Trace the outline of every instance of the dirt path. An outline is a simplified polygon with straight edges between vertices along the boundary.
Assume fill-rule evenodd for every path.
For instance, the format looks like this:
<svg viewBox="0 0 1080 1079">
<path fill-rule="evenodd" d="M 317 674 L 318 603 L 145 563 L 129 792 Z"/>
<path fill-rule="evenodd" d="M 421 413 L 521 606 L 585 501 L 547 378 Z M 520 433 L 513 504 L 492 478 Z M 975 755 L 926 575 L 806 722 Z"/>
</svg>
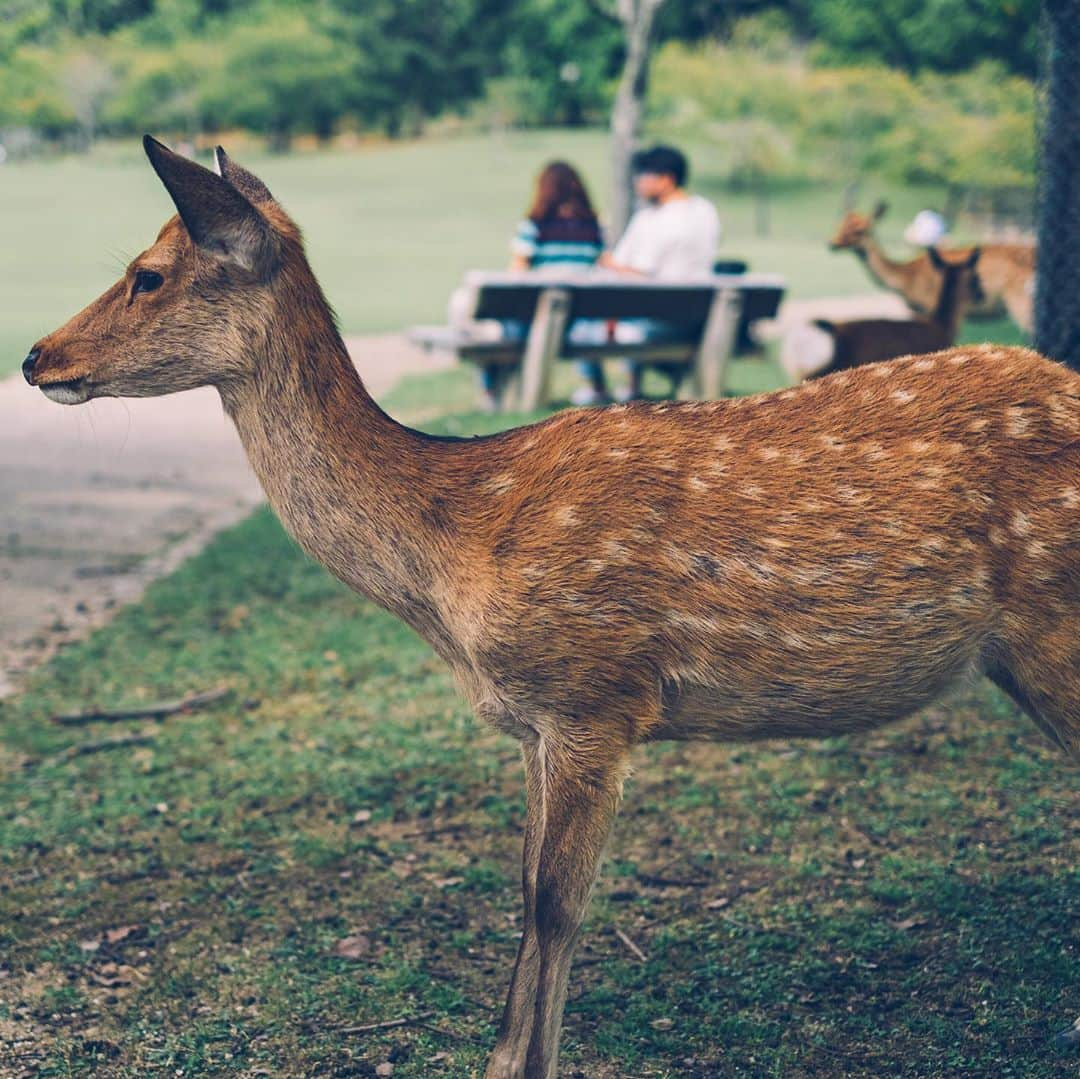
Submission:
<svg viewBox="0 0 1080 1079">
<path fill-rule="evenodd" d="M 199 550 L 214 533 L 245 516 L 262 499 L 261 490 L 249 468 L 233 426 L 224 415 L 216 391 L 205 389 L 159 399 L 94 401 L 85 407 L 67 408 L 53 404 L 15 375 L 0 383 L 0 696 L 12 691 L 20 672 L 51 654 L 56 647 L 106 620 L 117 607 L 138 597 L 147 584 Z M 376 398 L 386 393 L 402 375 L 434 370 L 442 362 L 420 352 L 397 334 L 351 339 L 348 344 L 363 378 Z"/>
</svg>

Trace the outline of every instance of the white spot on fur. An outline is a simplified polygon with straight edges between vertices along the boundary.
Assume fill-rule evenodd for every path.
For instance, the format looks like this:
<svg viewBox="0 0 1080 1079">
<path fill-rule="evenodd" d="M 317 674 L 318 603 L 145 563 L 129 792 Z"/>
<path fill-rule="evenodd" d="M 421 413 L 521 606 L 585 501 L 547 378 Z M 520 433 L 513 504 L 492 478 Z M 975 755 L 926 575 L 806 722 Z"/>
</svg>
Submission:
<svg viewBox="0 0 1080 1079">
<path fill-rule="evenodd" d="M 500 495 L 508 493 L 514 486 L 516 482 L 515 477 L 509 473 L 503 473 L 493 477 L 483 484 L 483 489 L 489 493 L 495 495 Z"/>
<path fill-rule="evenodd" d="M 894 367 L 888 362 L 876 363 L 878 364 L 869 365 L 869 369 L 874 377 L 881 379 L 890 378 L 894 373 Z"/>
<path fill-rule="evenodd" d="M 683 628 L 689 629 L 697 633 L 710 635 L 718 633 L 721 628 L 719 621 L 714 618 L 697 615 L 692 613 L 670 610 L 667 614 L 666 619 L 671 624 Z"/>
<path fill-rule="evenodd" d="M 958 352 L 953 354 L 949 357 L 948 362 L 953 366 L 959 367 L 968 363 L 971 357 L 967 352 Z"/>
<path fill-rule="evenodd" d="M 924 372 L 933 370 L 936 366 L 936 360 L 924 358 L 919 360 L 918 360 L 912 364 L 912 369 L 918 371 Z"/>
<path fill-rule="evenodd" d="M 916 454 L 923 454 L 929 451 L 933 448 L 933 444 L 927 440 L 919 439 L 912 439 L 909 444 L 911 451 Z"/>
<path fill-rule="evenodd" d="M 1060 497 L 1065 507 L 1070 509 L 1077 508 L 1080 504 L 1080 489 L 1070 486 L 1062 490 Z"/>
<path fill-rule="evenodd" d="M 616 540 L 609 539 L 604 541 L 603 546 L 604 552 L 607 557 L 613 561 L 618 562 L 626 562 L 629 558 L 629 552 L 624 544 Z"/>
<path fill-rule="evenodd" d="M 988 539 L 993 546 L 1000 547 L 1006 545 L 1007 538 L 1004 532 L 996 526 L 991 526 L 988 531 Z"/>
<path fill-rule="evenodd" d="M 1025 536 L 1031 531 L 1031 521 L 1022 511 L 1016 511 L 1013 515 L 1010 525 L 1012 532 L 1019 536 Z"/>
<path fill-rule="evenodd" d="M 916 395 L 911 391 L 904 389 L 895 389 L 890 395 L 891 398 L 901 404 L 907 404 L 915 400 Z"/>
<path fill-rule="evenodd" d="M 629 456 L 629 450 L 625 448 L 613 448 L 608 451 L 608 457 L 615 459 L 622 459 Z"/>
<path fill-rule="evenodd" d="M 714 443 L 714 446 L 717 451 L 722 453 L 730 451 L 733 447 L 733 441 L 729 436 L 723 435 L 717 438 Z"/>
<path fill-rule="evenodd" d="M 1006 432 L 1010 437 L 1019 438 L 1026 437 L 1030 423 L 1029 417 L 1022 408 L 1016 407 L 1006 409 Z"/>
<path fill-rule="evenodd" d="M 763 447 L 758 450 L 758 453 L 761 458 L 766 461 L 776 461 L 781 455 L 781 451 L 774 447 Z"/>
<path fill-rule="evenodd" d="M 555 523 L 560 526 L 566 528 L 572 527 L 580 523 L 576 510 L 576 506 L 572 505 L 567 505 L 556 509 L 553 515 Z"/>
<path fill-rule="evenodd" d="M 1040 541 L 1034 540 L 1029 542 L 1026 548 L 1027 554 L 1033 558 L 1044 558 L 1048 556 L 1049 552 L 1047 545 Z"/>
<path fill-rule="evenodd" d="M 981 432 L 987 428 L 989 424 L 989 420 L 986 418 L 980 418 L 973 421 L 969 424 L 969 430 L 975 433 Z"/>
</svg>

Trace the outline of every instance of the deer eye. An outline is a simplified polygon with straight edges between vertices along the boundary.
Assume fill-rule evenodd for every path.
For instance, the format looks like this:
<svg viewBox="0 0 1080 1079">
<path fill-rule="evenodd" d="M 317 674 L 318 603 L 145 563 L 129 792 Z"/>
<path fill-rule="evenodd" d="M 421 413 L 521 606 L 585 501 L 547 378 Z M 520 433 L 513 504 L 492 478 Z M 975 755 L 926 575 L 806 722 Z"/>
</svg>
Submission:
<svg viewBox="0 0 1080 1079">
<path fill-rule="evenodd" d="M 155 291 L 163 284 L 164 279 L 162 275 L 154 271 L 146 270 L 138 270 L 135 275 L 132 293 L 134 295 Z"/>
</svg>

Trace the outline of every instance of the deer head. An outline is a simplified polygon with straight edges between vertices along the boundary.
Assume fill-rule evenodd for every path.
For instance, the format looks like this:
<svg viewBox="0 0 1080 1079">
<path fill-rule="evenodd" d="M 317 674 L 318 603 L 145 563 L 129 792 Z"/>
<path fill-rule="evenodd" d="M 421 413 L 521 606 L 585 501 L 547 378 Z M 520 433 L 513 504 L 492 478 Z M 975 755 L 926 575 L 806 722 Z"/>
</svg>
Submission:
<svg viewBox="0 0 1080 1079">
<path fill-rule="evenodd" d="M 967 251 L 953 251 L 947 256 L 932 245 L 927 248 L 927 254 L 932 265 L 944 277 L 938 303 L 938 316 L 951 319 L 954 310 L 960 312 L 969 304 L 977 305 L 983 303 L 986 297 L 976 268 L 981 255 L 981 248 L 977 246 Z"/>
<path fill-rule="evenodd" d="M 28 382 L 59 403 L 78 404 L 99 396 L 157 396 L 207 384 L 220 385 L 247 377 L 255 368 L 260 342 L 272 328 L 279 299 L 288 292 L 289 276 L 310 271 L 303 256 L 299 232 L 259 179 L 231 161 L 220 147 L 216 150 L 217 174 L 145 136 L 143 148 L 179 212 L 163 226 L 153 245 L 134 259 L 118 282 L 59 329 L 37 341 L 21 367 Z"/>
<path fill-rule="evenodd" d="M 880 200 L 869 215 L 861 214 L 855 211 L 848 211 L 842 219 L 835 235 L 829 243 L 829 250 L 860 249 L 871 236 L 874 225 L 884 216 L 888 209 L 888 204 Z"/>
</svg>

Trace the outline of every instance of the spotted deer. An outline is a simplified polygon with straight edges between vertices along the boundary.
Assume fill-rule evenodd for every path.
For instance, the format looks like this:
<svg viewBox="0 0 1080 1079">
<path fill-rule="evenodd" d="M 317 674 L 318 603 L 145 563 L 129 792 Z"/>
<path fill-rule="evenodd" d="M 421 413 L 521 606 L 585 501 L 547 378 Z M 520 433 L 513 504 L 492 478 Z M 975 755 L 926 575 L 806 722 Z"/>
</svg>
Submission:
<svg viewBox="0 0 1080 1079">
<path fill-rule="evenodd" d="M 831 337 L 831 353 L 824 365 L 808 373 L 804 377 L 819 378 L 834 372 L 902 356 L 939 351 L 954 344 L 962 317 L 968 306 L 982 298 L 977 266 L 980 260 L 980 248 L 946 258 L 931 246 L 926 253 L 940 282 L 936 305 L 929 316 L 904 320 L 868 318 L 836 322 L 815 318 L 813 325 Z M 785 363 L 786 368 L 804 369 L 799 356 L 794 363 Z"/>
<path fill-rule="evenodd" d="M 434 438 L 409 429 L 379 410 L 355 371 L 304 252 L 300 231 L 261 181 L 217 151 L 217 175 L 146 137 L 145 151 L 179 211 L 107 292 L 35 345 L 24 363 L 25 378 L 53 400 L 73 405 L 100 396 L 146 396 L 215 385 L 273 507 L 303 547 L 338 577 L 415 628 L 451 668 L 478 716 L 521 742 L 526 789 L 523 934 L 487 1079 L 553 1079 L 572 952 L 635 746 L 656 739 L 803 737 L 862 731 L 910 714 L 973 670 L 988 674 L 1063 750 L 1080 753 L 1080 376 L 1023 348 L 968 347 L 858 369 L 782 392 L 710 403 L 636 404 L 569 412 L 488 438 Z"/>
<path fill-rule="evenodd" d="M 910 260 L 898 261 L 888 257 L 872 233 L 876 224 L 888 210 L 887 202 L 878 202 L 869 215 L 851 211 L 846 213 L 829 244 L 831 250 L 852 250 L 863 262 L 872 278 L 884 288 L 900 294 L 916 314 L 927 315 L 936 307 L 941 281 L 927 252 Z M 1025 333 L 1032 333 L 1036 247 L 1030 243 L 983 243 L 980 248 L 979 279 L 983 297 L 972 305 L 969 314 L 975 318 L 997 318 L 1006 312 Z M 961 258 L 971 249 L 958 249 L 947 252 L 950 257 Z"/>
</svg>

